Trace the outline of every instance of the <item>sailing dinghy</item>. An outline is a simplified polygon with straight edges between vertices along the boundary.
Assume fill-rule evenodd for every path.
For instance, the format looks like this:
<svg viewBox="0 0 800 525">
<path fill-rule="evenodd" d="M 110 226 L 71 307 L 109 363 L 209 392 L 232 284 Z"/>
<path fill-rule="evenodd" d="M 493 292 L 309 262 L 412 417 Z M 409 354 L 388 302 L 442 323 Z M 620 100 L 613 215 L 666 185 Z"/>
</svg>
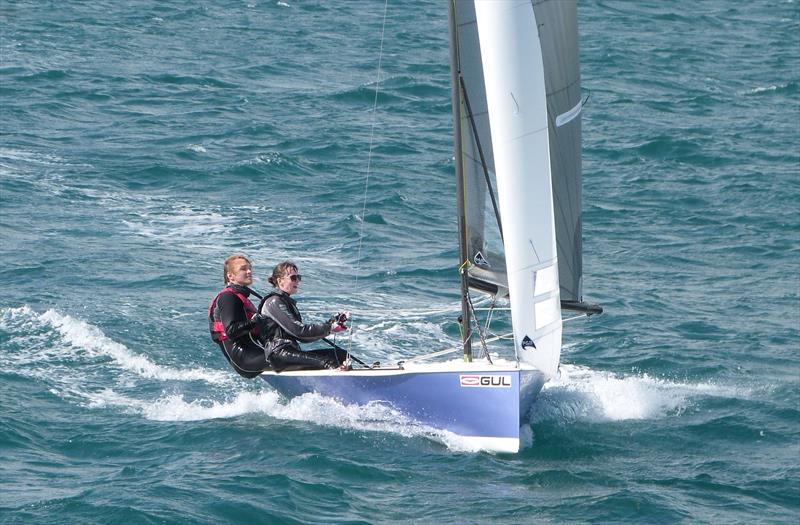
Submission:
<svg viewBox="0 0 800 525">
<path fill-rule="evenodd" d="M 581 260 L 580 80 L 578 64 L 577 12 L 574 0 L 450 0 L 449 5 L 450 41 L 461 277 L 463 359 L 429 363 L 426 356 L 412 357 L 393 366 L 356 368 L 350 371 L 321 370 L 261 373 L 262 379 L 283 395 L 291 397 L 314 392 L 348 403 L 383 403 L 418 423 L 457 434 L 471 447 L 498 452 L 517 452 L 520 447 L 520 431 L 543 384 L 558 373 L 562 336 L 562 308 L 578 310 L 587 315 L 601 311 L 597 306 L 584 304 L 581 297 Z M 481 293 L 510 303 L 512 334 L 498 338 L 506 347 L 508 358 L 489 357 L 485 328 L 478 321 L 471 294 Z M 482 352 L 472 352 L 478 341 Z"/>
</svg>

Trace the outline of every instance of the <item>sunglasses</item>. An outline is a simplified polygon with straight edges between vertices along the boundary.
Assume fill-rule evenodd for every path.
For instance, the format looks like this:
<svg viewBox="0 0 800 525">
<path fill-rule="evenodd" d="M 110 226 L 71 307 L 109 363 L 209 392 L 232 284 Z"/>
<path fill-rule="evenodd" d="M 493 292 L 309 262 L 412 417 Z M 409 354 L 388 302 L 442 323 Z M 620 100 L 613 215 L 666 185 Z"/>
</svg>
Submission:
<svg viewBox="0 0 800 525">
<path fill-rule="evenodd" d="M 302 280 L 302 275 L 298 274 L 295 274 L 286 276 L 284 277 L 290 278 L 292 282 L 298 282 Z"/>
</svg>

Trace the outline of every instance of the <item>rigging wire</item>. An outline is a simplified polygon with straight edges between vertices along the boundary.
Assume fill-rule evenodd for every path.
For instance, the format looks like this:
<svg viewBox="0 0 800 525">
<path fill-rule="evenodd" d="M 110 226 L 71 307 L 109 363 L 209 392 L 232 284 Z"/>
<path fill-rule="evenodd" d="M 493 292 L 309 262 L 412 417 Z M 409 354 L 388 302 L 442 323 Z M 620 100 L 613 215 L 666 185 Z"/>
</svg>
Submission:
<svg viewBox="0 0 800 525">
<path fill-rule="evenodd" d="M 416 356 L 405 360 L 406 363 L 424 361 L 432 358 L 457 352 L 463 350 L 463 345 L 457 346 L 446 349 L 419 356 Z M 500 340 L 507 340 L 513 338 L 513 333 L 510 333 L 499 335 L 486 339 L 486 344 Z"/>
<path fill-rule="evenodd" d="M 388 9 L 388 0 L 385 0 L 381 30 L 377 74 L 373 104 L 367 164 L 365 177 L 361 216 L 361 222 L 359 230 L 356 264 L 355 270 L 354 289 L 358 290 L 358 282 L 360 270 L 360 264 L 362 249 L 368 192 L 371 169 L 371 160 L 373 151 L 377 108 L 381 77 L 382 59 L 386 24 Z M 348 338 L 348 355 L 352 346 L 353 329 L 352 329 L 353 323 L 351 317 L 351 327 Z"/>
<path fill-rule="evenodd" d="M 491 360 L 486 342 L 485 333 L 480 324 L 480 322 L 475 312 L 474 306 L 472 302 L 471 296 L 468 292 L 466 295 L 471 315 L 475 322 L 476 329 L 478 333 L 482 348 L 483 354 L 481 357 L 485 357 L 491 365 Z"/>
</svg>

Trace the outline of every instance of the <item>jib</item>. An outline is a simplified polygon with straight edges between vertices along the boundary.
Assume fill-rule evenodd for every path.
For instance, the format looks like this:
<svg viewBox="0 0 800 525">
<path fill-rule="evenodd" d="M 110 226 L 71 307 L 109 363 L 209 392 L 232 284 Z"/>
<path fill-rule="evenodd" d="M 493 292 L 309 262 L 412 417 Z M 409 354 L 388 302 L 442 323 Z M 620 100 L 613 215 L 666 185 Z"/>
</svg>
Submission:
<svg viewBox="0 0 800 525">
<path fill-rule="evenodd" d="M 510 376 L 481 376 L 480 381 L 481 386 L 504 386 L 511 387 L 511 380 Z"/>
</svg>

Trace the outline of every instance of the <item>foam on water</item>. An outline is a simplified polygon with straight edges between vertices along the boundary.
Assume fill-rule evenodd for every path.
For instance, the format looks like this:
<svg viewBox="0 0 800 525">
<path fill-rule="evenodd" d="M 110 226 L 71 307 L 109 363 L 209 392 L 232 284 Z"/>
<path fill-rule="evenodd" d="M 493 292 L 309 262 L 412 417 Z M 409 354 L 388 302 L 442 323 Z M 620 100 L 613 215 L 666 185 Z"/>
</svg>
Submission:
<svg viewBox="0 0 800 525">
<path fill-rule="evenodd" d="M 19 343 L 25 351 L 17 352 L 3 352 L 0 359 L 6 360 L 22 373 L 32 371 L 37 375 L 46 375 L 49 370 L 35 367 L 45 357 L 45 363 L 58 363 L 68 359 L 94 363 L 109 357 L 114 367 L 130 372 L 141 378 L 163 381 L 203 381 L 214 384 L 228 384 L 229 376 L 226 372 L 196 368 L 180 369 L 158 364 L 106 336 L 100 329 L 72 316 L 62 314 L 52 309 L 40 314 L 26 305 L 19 308 L 0 308 L 0 330 L 8 333 L 12 341 Z M 79 375 L 81 367 L 71 369 L 74 373 Z"/>
<path fill-rule="evenodd" d="M 703 397 L 718 397 L 739 398 L 749 396 L 749 391 L 739 388 L 708 383 L 683 383 L 650 377 L 648 374 L 620 375 L 605 371 L 594 370 L 584 366 L 561 364 L 561 376 L 545 385 L 532 410 L 531 418 L 534 423 L 549 421 L 564 423 L 583 421 L 597 422 L 660 418 L 679 415 L 695 401 Z"/>
<path fill-rule="evenodd" d="M 229 386 L 217 392 L 208 392 L 201 398 L 189 400 L 185 394 L 169 393 L 155 399 L 144 399 L 122 394 L 111 388 L 81 393 L 89 409 L 120 409 L 123 413 L 138 414 L 151 421 L 176 422 L 234 418 L 254 414 L 277 420 L 307 422 L 322 426 L 347 430 L 388 433 L 408 438 L 425 438 L 441 444 L 455 452 L 482 452 L 479 448 L 461 436 L 416 423 L 389 407 L 376 403 L 365 405 L 347 405 L 317 394 L 308 394 L 287 400 L 267 388 L 256 392 L 247 390 L 243 386 L 231 398 Z M 532 411 L 533 426 L 521 427 L 521 449 L 533 446 L 535 424 L 547 421 L 568 424 L 577 420 L 595 422 L 658 418 L 679 415 L 692 399 L 704 396 L 736 396 L 738 389 L 707 384 L 672 383 L 643 376 L 616 377 L 609 373 L 566 364 L 562 378 L 546 386 Z"/>
<path fill-rule="evenodd" d="M 287 400 L 266 388 L 257 392 L 242 390 L 229 399 L 226 389 L 201 399 L 187 400 L 183 394 L 169 394 L 154 400 L 143 400 L 123 396 L 109 389 L 87 395 L 93 408 L 121 407 L 124 411 L 140 413 L 145 418 L 156 421 L 191 421 L 236 417 L 252 414 L 259 414 L 278 420 L 307 422 L 323 426 L 351 430 L 390 433 L 408 438 L 419 437 L 432 440 L 458 452 L 481 452 L 479 448 L 461 436 L 416 423 L 394 410 L 378 403 L 366 405 L 347 405 L 317 394 L 307 394 Z M 706 397 L 741 397 L 749 393 L 738 388 L 702 383 L 684 383 L 652 378 L 646 374 L 621 376 L 580 366 L 563 365 L 561 378 L 545 385 L 531 412 L 532 426 L 521 427 L 521 448 L 532 447 L 536 425 L 545 421 L 566 425 L 579 421 L 598 423 L 627 420 L 679 417 L 689 405 Z"/>
<path fill-rule="evenodd" d="M 148 420 L 157 421 L 197 421 L 236 417 L 256 413 L 270 414 L 279 401 L 278 394 L 270 391 L 264 392 L 238 392 L 231 400 L 201 399 L 187 400 L 185 394 L 167 394 L 154 400 L 140 399 L 122 394 L 112 389 L 109 388 L 87 394 L 89 408 L 118 408 L 127 413 L 140 414 Z"/>
<path fill-rule="evenodd" d="M 220 398 L 210 397 L 188 400 L 184 394 L 167 394 L 154 400 L 140 399 L 122 394 L 110 388 L 86 393 L 87 407 L 93 409 L 120 409 L 123 413 L 138 414 L 151 421 L 174 422 L 198 421 L 233 418 L 250 415 L 264 416 L 266 424 L 271 420 L 307 422 L 326 427 L 363 432 L 379 432 L 395 434 L 406 438 L 421 437 L 438 442 L 455 451 L 476 452 L 481 450 L 460 436 L 441 430 L 416 423 L 395 410 L 379 403 L 371 403 L 366 405 L 344 404 L 330 398 L 311 393 L 287 400 L 266 387 L 258 392 L 240 390 L 230 397 L 225 390 L 211 394 Z M 529 428 L 523 441 L 530 445 L 532 438 Z"/>
<path fill-rule="evenodd" d="M 391 408 L 379 403 L 370 403 L 366 405 L 344 404 L 333 399 L 312 393 L 286 400 L 270 389 L 257 392 L 240 391 L 233 398 L 225 400 L 203 399 L 187 401 L 183 395 L 167 395 L 152 402 L 146 402 L 121 396 L 110 390 L 93 395 L 92 407 L 103 408 L 116 405 L 128 410 L 139 412 L 147 419 L 157 421 L 193 421 L 237 417 L 251 414 L 262 415 L 268 419 L 305 422 L 327 427 L 362 432 L 378 432 L 395 434 L 405 438 L 422 437 L 442 444 L 452 451 L 477 452 L 481 450 L 460 436 L 438 429 L 419 424 Z M 529 445 L 533 442 L 529 429 L 523 442 Z"/>
<path fill-rule="evenodd" d="M 131 218 L 120 221 L 136 234 L 145 237 L 162 240 L 171 239 L 185 239 L 194 241 L 206 239 L 210 236 L 223 235 L 226 230 L 235 220 L 231 217 L 227 217 L 221 212 L 199 212 L 188 207 L 181 207 L 174 209 L 172 214 L 165 213 L 161 206 L 154 206 L 152 211 L 145 210 L 135 219 Z"/>
<path fill-rule="evenodd" d="M 419 424 L 383 404 L 349 405 L 315 394 L 309 394 L 286 400 L 265 385 L 257 391 L 252 391 L 252 383 L 242 382 L 230 372 L 195 368 L 183 370 L 159 364 L 108 337 L 98 328 L 86 322 L 53 310 L 38 313 L 28 306 L 17 308 L 3 308 L 0 312 L 0 330 L 12 338 L 12 346 L 27 350 L 6 352 L 0 357 L 0 364 L 7 368 L 14 368 L 22 374 L 51 383 L 48 392 L 68 400 L 73 400 L 90 409 L 115 409 L 128 414 L 137 414 L 152 421 L 193 421 L 236 417 L 252 414 L 259 414 L 276 420 L 309 422 L 323 426 L 353 430 L 390 433 L 409 438 L 421 437 L 438 442 L 455 451 L 478 452 L 478 448 L 455 434 Z M 172 391 L 154 399 L 124 392 L 130 380 L 149 379 Z M 89 378 L 100 366 L 102 375 L 115 375 L 109 366 L 117 370 L 119 387 L 91 388 Z M 189 394 L 173 392 L 181 387 L 176 382 L 203 381 L 209 385 L 200 397 L 190 400 Z M 79 366 L 60 366 L 66 361 L 79 361 Z"/>
<path fill-rule="evenodd" d="M 161 365 L 109 338 L 98 328 L 79 319 L 51 310 L 39 314 L 27 306 L 17 308 L 3 308 L 0 317 L 0 329 L 13 338 L 19 338 L 12 347 L 17 346 L 24 338 L 28 352 L 3 352 L 2 366 L 15 368 L 23 374 L 53 383 L 47 391 L 66 400 L 73 400 L 90 409 L 115 409 L 127 414 L 137 414 L 151 421 L 174 422 L 232 418 L 254 414 L 277 420 L 307 422 L 323 426 L 348 430 L 390 433 L 409 438 L 420 437 L 440 443 L 452 451 L 475 452 L 480 450 L 463 438 L 451 433 L 419 424 L 383 404 L 349 405 L 315 394 L 309 394 L 286 400 L 265 385 L 253 392 L 251 383 L 239 381 L 231 372 L 197 368 L 184 370 Z M 126 375 L 116 378 L 120 386 L 95 389 L 88 385 L 88 377 L 100 367 L 122 370 Z M 130 389 L 124 384 L 137 379 L 152 380 L 171 391 L 153 399 Z M 202 380 L 208 385 L 199 396 L 191 400 L 189 393 L 175 392 L 181 382 Z M 61 367 L 57 364 L 36 368 L 44 354 L 47 358 L 44 362 L 82 361 L 82 365 Z M 530 446 L 533 440 L 530 429 L 525 426 L 523 444 Z"/>
<path fill-rule="evenodd" d="M 756 95 L 769 92 L 775 92 L 780 90 L 784 90 L 790 87 L 791 83 L 787 82 L 787 83 L 776 84 L 772 84 L 768 86 L 760 86 L 743 91 L 738 94 L 745 95 Z"/>
<path fill-rule="evenodd" d="M 106 336 L 100 329 L 74 317 L 51 310 L 39 314 L 27 306 L 17 308 L 4 308 L 0 317 L 0 329 L 12 338 L 25 339 L 29 352 L 4 352 L 1 358 L 4 366 L 17 368 L 21 373 L 54 382 L 59 386 L 48 390 L 69 399 L 77 396 L 89 408 L 116 408 L 156 421 L 190 421 L 237 417 L 249 414 L 261 414 L 278 420 L 304 421 L 324 426 L 362 431 L 386 432 L 408 437 L 422 437 L 436 441 L 455 451 L 478 452 L 473 444 L 451 433 L 417 424 L 388 407 L 377 403 L 364 406 L 348 405 L 312 393 L 286 400 L 265 386 L 253 392 L 252 383 L 242 382 L 230 372 L 200 368 L 179 369 L 159 364 Z M 705 397 L 748 397 L 750 392 L 741 388 L 707 383 L 676 382 L 643 374 L 621 375 L 577 365 L 563 364 L 559 378 L 547 383 L 532 408 L 531 417 L 534 432 L 536 423 L 549 422 L 568 424 L 578 421 L 599 422 L 660 418 L 678 416 L 693 403 Z M 145 379 L 161 383 L 173 391 L 155 399 L 122 393 L 111 386 L 97 390 L 83 385 L 92 372 L 86 365 L 111 367 L 126 375 L 117 380 L 122 382 Z M 208 385 L 198 398 L 190 399 L 187 393 L 175 392 L 176 382 L 201 381 Z M 39 362 L 42 355 L 47 356 L 46 362 L 81 361 L 84 366 L 38 368 L 30 366 L 33 361 Z M 526 425 L 522 430 L 523 447 L 533 444 L 532 428 Z M 418 331 L 427 333 L 429 343 L 432 327 L 425 324 Z M 383 325 L 382 333 L 391 339 L 392 327 Z"/>
<path fill-rule="evenodd" d="M 35 153 L 17 149 L 0 147 L 0 163 L 7 161 L 17 161 L 17 166 L 21 165 L 48 166 L 61 166 L 67 164 L 66 160 L 56 155 L 50 154 Z M 7 173 L 3 171 L 3 175 L 12 174 L 16 171 L 10 171 Z"/>
</svg>

